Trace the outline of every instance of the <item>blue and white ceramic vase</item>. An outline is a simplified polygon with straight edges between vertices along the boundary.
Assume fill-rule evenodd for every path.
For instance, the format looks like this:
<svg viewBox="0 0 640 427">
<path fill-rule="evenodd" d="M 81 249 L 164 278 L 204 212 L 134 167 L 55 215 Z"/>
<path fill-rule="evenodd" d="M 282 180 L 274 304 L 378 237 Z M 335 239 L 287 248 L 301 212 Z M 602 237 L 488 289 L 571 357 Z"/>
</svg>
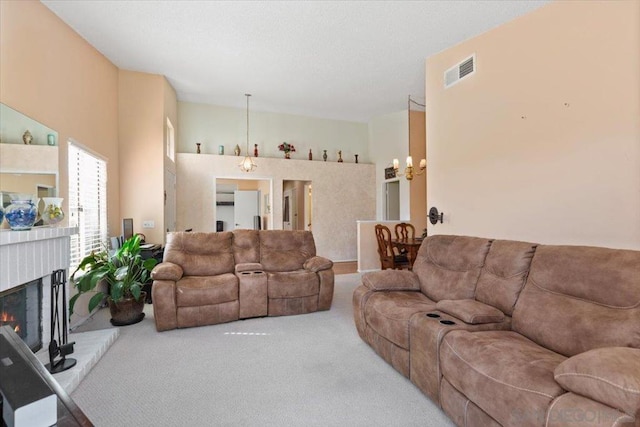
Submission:
<svg viewBox="0 0 640 427">
<path fill-rule="evenodd" d="M 32 228 L 37 219 L 38 213 L 37 204 L 34 202 L 38 199 L 34 196 L 29 194 L 14 194 L 10 196 L 11 204 L 6 209 L 5 216 L 11 230 L 28 230 Z"/>
<path fill-rule="evenodd" d="M 5 215 L 4 209 L 0 204 L 0 226 L 1 226 L 4 219 L 4 213 Z"/>
</svg>

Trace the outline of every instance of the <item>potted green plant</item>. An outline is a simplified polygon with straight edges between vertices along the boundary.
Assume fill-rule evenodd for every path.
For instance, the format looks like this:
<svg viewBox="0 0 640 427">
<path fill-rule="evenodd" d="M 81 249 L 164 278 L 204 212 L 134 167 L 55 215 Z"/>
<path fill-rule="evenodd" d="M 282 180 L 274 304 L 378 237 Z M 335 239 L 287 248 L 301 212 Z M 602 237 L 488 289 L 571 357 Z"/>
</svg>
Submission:
<svg viewBox="0 0 640 427">
<path fill-rule="evenodd" d="M 107 249 L 97 252 L 93 252 L 82 260 L 71 276 L 71 282 L 78 292 L 69 300 L 70 314 L 73 314 L 75 304 L 80 296 L 88 292 L 96 292 L 89 300 L 88 307 L 90 313 L 103 301 L 106 295 L 114 325 L 123 325 L 135 323 L 141 320 L 143 316 L 144 301 L 146 296 L 142 289 L 149 279 L 151 271 L 157 262 L 154 258 L 143 259 L 140 246 L 141 240 L 140 235 L 135 235 L 124 242 L 120 248 L 111 256 Z M 108 287 L 108 295 L 97 289 L 100 283 L 106 283 Z"/>
</svg>

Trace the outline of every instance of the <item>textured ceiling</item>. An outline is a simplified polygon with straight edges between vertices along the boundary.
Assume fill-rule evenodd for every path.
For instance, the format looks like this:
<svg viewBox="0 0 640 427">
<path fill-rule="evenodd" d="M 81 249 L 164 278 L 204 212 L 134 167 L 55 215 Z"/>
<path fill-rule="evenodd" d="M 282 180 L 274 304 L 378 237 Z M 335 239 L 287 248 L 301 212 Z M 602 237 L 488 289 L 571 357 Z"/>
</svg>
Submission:
<svg viewBox="0 0 640 427">
<path fill-rule="evenodd" d="M 176 90 L 180 101 L 184 101 L 245 108 L 245 93 L 252 93 L 251 109 L 354 121 L 366 121 L 376 116 L 406 109 L 408 95 L 424 101 L 424 66 L 426 58 L 447 48 L 542 6 L 546 1 L 261 1 L 108 1 L 42 0 L 45 5 L 120 68 L 164 75 Z"/>
</svg>

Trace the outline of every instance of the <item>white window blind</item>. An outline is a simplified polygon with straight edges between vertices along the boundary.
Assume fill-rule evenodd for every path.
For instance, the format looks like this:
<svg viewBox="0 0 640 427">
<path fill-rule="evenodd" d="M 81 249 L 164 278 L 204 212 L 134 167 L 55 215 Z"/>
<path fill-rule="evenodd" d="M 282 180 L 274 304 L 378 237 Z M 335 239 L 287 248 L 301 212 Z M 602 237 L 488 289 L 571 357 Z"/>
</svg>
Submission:
<svg viewBox="0 0 640 427">
<path fill-rule="evenodd" d="M 108 240 L 107 213 L 107 181 L 106 162 L 90 153 L 73 143 L 69 143 L 69 222 L 70 226 L 79 228 L 79 234 L 71 236 L 71 250 L 70 271 L 74 271 L 84 257 L 95 250 L 105 249 Z"/>
</svg>

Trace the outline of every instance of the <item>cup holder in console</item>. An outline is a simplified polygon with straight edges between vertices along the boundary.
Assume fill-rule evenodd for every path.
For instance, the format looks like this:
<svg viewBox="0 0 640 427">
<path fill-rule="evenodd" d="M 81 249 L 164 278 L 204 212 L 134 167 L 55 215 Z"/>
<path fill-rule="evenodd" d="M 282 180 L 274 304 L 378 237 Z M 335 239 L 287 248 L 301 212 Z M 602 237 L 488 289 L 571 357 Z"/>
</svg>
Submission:
<svg viewBox="0 0 640 427">
<path fill-rule="evenodd" d="M 426 316 L 432 318 L 440 318 L 441 316 L 439 314 L 435 313 L 427 313 Z"/>
<path fill-rule="evenodd" d="M 440 323 L 444 325 L 455 325 L 456 323 L 454 321 L 448 320 L 440 320 Z"/>
</svg>

